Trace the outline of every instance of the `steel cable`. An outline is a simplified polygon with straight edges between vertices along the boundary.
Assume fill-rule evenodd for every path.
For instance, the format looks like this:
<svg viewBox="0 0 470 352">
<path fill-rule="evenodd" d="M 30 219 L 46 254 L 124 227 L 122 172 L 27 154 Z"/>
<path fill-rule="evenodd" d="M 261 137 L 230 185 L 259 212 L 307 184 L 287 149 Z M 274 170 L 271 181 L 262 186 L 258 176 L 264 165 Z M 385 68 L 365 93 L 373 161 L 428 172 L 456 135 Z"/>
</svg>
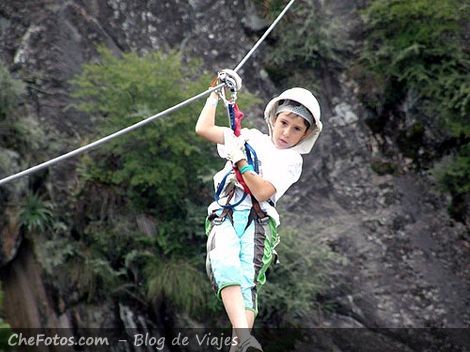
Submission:
<svg viewBox="0 0 470 352">
<path fill-rule="evenodd" d="M 156 119 L 175 111 L 199 99 L 224 86 L 224 84 L 220 84 L 218 85 L 198 94 L 163 111 L 125 128 L 113 133 L 98 140 L 59 156 L 17 173 L 4 178 L 0 180 L 0 186 L 19 178 L 33 173 L 67 159 L 95 148 L 113 139 L 143 126 L 155 120 Z M 264 40 L 274 28 L 295 1 L 296 0 L 291 0 L 273 22 L 248 53 L 247 53 L 234 70 L 235 72 L 239 70 L 253 54 Z"/>
</svg>

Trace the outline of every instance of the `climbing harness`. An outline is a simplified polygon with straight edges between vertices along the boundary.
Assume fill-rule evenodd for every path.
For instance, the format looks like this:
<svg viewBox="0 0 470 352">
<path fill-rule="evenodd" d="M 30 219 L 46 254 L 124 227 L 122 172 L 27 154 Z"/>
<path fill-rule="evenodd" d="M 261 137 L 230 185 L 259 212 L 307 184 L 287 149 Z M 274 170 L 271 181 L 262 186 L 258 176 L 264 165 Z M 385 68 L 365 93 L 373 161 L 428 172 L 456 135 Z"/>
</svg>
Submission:
<svg viewBox="0 0 470 352">
<path fill-rule="evenodd" d="M 269 220 L 269 216 L 262 210 L 258 201 L 252 194 L 249 188 L 246 184 L 240 171 L 236 165 L 232 165 L 232 169 L 226 173 L 217 186 L 214 198 L 217 203 L 223 210 L 219 213 L 215 212 L 208 217 L 215 224 L 221 224 L 227 216 L 232 222 L 232 215 L 234 208 L 241 204 L 249 194 L 250 195 L 252 206 L 250 214 L 250 219 L 247 226 L 255 219 L 262 224 L 266 224 Z M 237 82 L 236 77 L 232 76 L 228 70 L 224 70 L 218 74 L 217 79 L 213 81 L 213 85 L 220 82 L 224 84 L 223 88 L 216 91 L 226 108 L 230 127 L 233 131 L 234 135 L 238 137 L 241 135 L 241 124 L 244 114 L 240 110 L 236 102 L 238 90 L 241 86 L 241 82 Z M 249 143 L 245 142 L 245 152 L 247 163 L 253 167 L 254 172 L 259 173 L 259 164 L 257 155 L 254 149 Z M 235 174 L 236 179 L 243 189 L 243 195 L 240 200 L 232 204 L 230 202 L 234 195 L 237 187 L 233 183 L 227 184 L 227 179 L 231 174 Z M 224 193 L 226 200 L 225 204 L 220 203 L 222 193 Z M 230 98 L 227 98 L 227 90 L 230 90 Z"/>
<path fill-rule="evenodd" d="M 128 127 L 113 133 L 96 141 L 49 160 L 17 173 L 4 178 L 0 180 L 0 186 L 21 177 L 26 176 L 67 159 L 93 149 L 111 140 L 141 127 L 155 120 L 181 108 L 223 87 L 225 83 L 222 83 L 196 95 L 178 104 Z M 275 27 L 295 1 L 296 0 L 291 0 L 285 7 L 275 20 L 245 56 L 236 67 L 233 71 L 237 72 L 253 54 L 264 40 Z"/>
</svg>

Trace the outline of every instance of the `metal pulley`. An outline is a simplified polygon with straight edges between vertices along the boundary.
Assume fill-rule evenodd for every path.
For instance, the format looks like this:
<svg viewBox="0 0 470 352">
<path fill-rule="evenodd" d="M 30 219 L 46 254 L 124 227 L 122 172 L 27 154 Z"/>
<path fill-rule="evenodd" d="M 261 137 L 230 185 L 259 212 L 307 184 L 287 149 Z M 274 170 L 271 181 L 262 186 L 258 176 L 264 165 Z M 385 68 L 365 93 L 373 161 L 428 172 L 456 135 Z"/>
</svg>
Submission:
<svg viewBox="0 0 470 352">
<path fill-rule="evenodd" d="M 230 91 L 231 95 L 230 102 L 233 103 L 237 100 L 237 92 L 241 89 L 242 85 L 242 80 L 238 74 L 233 70 L 229 69 L 225 69 L 217 73 L 217 78 L 220 83 L 224 83 L 226 88 Z M 222 89 L 219 94 L 226 106 L 229 101 L 226 99 L 226 95 L 224 89 Z"/>
<path fill-rule="evenodd" d="M 218 78 L 220 82 L 225 83 L 228 88 L 229 88 L 231 92 L 235 92 L 241 89 L 242 85 L 242 80 L 238 74 L 233 70 L 229 69 L 224 69 L 218 73 Z"/>
</svg>

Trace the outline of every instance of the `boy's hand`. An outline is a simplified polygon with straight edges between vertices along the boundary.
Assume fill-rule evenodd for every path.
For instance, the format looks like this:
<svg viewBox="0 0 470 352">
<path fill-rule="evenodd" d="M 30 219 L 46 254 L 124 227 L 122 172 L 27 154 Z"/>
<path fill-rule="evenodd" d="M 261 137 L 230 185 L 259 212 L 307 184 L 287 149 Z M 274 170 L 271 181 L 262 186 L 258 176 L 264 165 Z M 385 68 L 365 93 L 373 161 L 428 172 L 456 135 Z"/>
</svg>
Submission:
<svg viewBox="0 0 470 352">
<path fill-rule="evenodd" d="M 235 137 L 232 133 L 228 139 L 226 135 L 225 146 L 227 155 L 227 159 L 231 161 L 234 164 L 241 160 L 246 159 L 245 149 L 245 145 L 246 139 L 242 136 Z"/>
</svg>

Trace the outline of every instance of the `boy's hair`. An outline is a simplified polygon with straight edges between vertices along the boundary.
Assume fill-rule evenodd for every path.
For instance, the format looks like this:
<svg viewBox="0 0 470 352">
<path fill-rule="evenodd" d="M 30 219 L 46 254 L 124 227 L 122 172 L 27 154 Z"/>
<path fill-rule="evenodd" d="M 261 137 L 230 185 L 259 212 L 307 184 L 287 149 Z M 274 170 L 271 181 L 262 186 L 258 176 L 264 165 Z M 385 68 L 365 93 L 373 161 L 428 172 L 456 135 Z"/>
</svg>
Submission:
<svg viewBox="0 0 470 352">
<path fill-rule="evenodd" d="M 286 99 L 284 100 L 280 100 L 278 106 L 276 110 L 275 115 L 276 116 L 283 112 L 287 112 L 292 113 L 302 118 L 308 130 L 312 125 L 315 125 L 314 119 L 312 115 L 305 106 L 293 100 Z"/>
</svg>

